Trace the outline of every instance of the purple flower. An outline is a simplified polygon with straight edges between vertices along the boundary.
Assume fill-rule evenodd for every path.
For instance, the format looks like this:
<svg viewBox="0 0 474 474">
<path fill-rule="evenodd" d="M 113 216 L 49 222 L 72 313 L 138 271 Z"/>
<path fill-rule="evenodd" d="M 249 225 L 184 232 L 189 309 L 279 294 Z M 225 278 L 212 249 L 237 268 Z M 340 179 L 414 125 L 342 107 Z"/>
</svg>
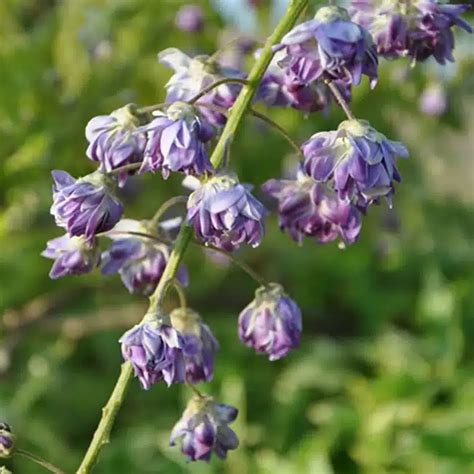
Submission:
<svg viewBox="0 0 474 474">
<path fill-rule="evenodd" d="M 124 334 L 119 341 L 122 346 L 122 352 L 124 359 L 132 364 L 136 377 L 138 377 L 143 388 L 147 390 L 158 381 L 164 380 L 168 386 L 174 383 L 180 383 L 185 381 L 185 363 L 183 351 L 184 342 L 180 334 L 167 322 L 163 322 L 165 318 L 155 319 L 138 324 Z"/>
<path fill-rule="evenodd" d="M 337 131 L 315 133 L 301 148 L 305 157 L 304 166 L 305 173 L 319 182 L 333 181 L 334 188 L 341 199 L 352 200 L 361 205 L 369 204 L 384 195 L 389 201 L 394 191 L 393 182 L 402 180 L 395 164 L 397 156 L 408 157 L 408 152 L 405 146 L 399 142 L 391 141 L 373 128 L 365 120 L 346 120 L 340 124 Z"/>
<path fill-rule="evenodd" d="M 106 173 L 128 164 L 141 163 L 145 146 L 145 135 L 138 132 L 138 119 L 132 114 L 132 105 L 128 105 L 113 112 L 109 115 L 103 115 L 95 117 L 89 121 L 86 127 L 86 137 L 89 143 L 89 146 L 86 153 L 89 158 L 100 163 L 100 171 Z M 123 185 L 127 177 L 130 172 L 123 172 L 119 178 L 120 184 Z"/>
<path fill-rule="evenodd" d="M 378 61 L 375 49 L 369 33 L 363 28 L 350 20 L 346 10 L 333 6 L 319 8 L 314 19 L 300 24 L 283 37 L 280 45 L 276 49 L 284 49 L 286 55 L 279 63 L 295 86 L 307 85 L 319 79 L 340 80 L 347 84 L 359 85 L 363 73 L 370 78 L 371 86 L 375 86 L 377 79 L 377 71 Z"/>
<path fill-rule="evenodd" d="M 157 55 L 159 62 L 174 70 L 175 74 L 171 78 L 166 85 L 167 93 L 166 101 L 170 103 L 178 101 L 187 102 L 208 86 L 224 78 L 245 78 L 244 74 L 239 71 L 221 66 L 209 56 L 202 55 L 191 58 L 176 48 L 168 48 Z M 199 102 L 203 104 L 209 104 L 228 109 L 232 107 L 242 86 L 238 84 L 227 83 L 219 86 L 201 98 Z M 212 124 L 216 126 L 221 126 L 225 124 L 227 118 L 222 114 L 201 106 L 200 113 Z"/>
<path fill-rule="evenodd" d="M 442 115 L 446 112 L 448 101 L 447 95 L 445 90 L 442 85 L 438 84 L 432 84 L 427 87 L 422 93 L 420 97 L 419 104 L 421 111 L 427 115 L 433 116 L 437 117 Z"/>
<path fill-rule="evenodd" d="M 10 427 L 6 422 L 0 422 L 0 458 L 6 458 L 10 457 L 12 453 L 14 448 L 15 440 Z"/>
<path fill-rule="evenodd" d="M 85 236 L 87 240 L 91 240 L 97 233 L 108 231 L 119 221 L 123 211 L 123 206 L 112 192 L 112 187 L 115 183 L 110 177 L 98 171 L 76 180 L 65 171 L 54 170 L 52 174 L 53 178 L 53 204 L 50 211 L 54 217 L 57 225 L 66 229 L 71 236 Z"/>
<path fill-rule="evenodd" d="M 323 184 L 315 182 L 311 177 L 300 171 L 296 180 L 269 180 L 261 187 L 265 192 L 278 200 L 278 209 L 280 228 L 287 231 L 296 242 L 301 243 L 305 236 L 315 238 L 317 242 L 322 243 L 330 242 L 340 237 L 344 243 L 351 244 L 357 240 L 361 227 L 361 219 L 360 210 L 350 202 L 342 200 L 332 191 Z"/>
<path fill-rule="evenodd" d="M 184 341 L 183 351 L 185 360 L 186 370 L 186 380 L 194 384 L 212 380 L 214 371 L 214 364 L 215 354 L 219 348 L 219 345 L 208 326 L 204 324 L 198 314 L 189 308 L 178 308 L 171 312 L 170 317 L 172 325 L 180 334 Z"/>
<path fill-rule="evenodd" d="M 270 362 L 286 356 L 289 351 L 299 346 L 302 328 L 302 321 L 301 312 L 297 304 L 286 295 L 280 284 L 272 283 L 265 287 L 261 287 L 256 290 L 255 299 L 239 314 L 239 336 L 242 342 L 259 353 L 268 353 Z"/>
<path fill-rule="evenodd" d="M 169 246 L 156 240 L 137 235 L 119 237 L 109 234 L 107 235 L 114 241 L 107 251 L 102 254 L 102 274 L 109 275 L 119 273 L 123 283 L 130 293 L 140 293 L 146 295 L 151 295 L 159 283 L 171 253 Z M 128 219 L 123 219 L 114 229 L 119 236 L 123 232 L 154 233 L 154 229 L 150 229 L 146 221 L 141 222 Z M 186 268 L 183 264 L 179 269 L 177 276 L 179 281 L 186 286 L 188 282 L 188 274 Z"/>
<path fill-rule="evenodd" d="M 391 58 L 408 55 L 416 61 L 423 61 L 433 56 L 438 63 L 443 64 L 447 61 L 453 61 L 454 38 L 451 27 L 458 26 L 468 32 L 472 32 L 471 26 L 459 17 L 471 7 L 466 4 L 447 4 L 432 0 L 415 0 L 411 2 L 402 2 L 394 1 L 381 3 L 374 0 L 352 0 L 352 19 L 369 30 L 373 36 L 379 53 L 386 57 Z"/>
<path fill-rule="evenodd" d="M 183 5 L 178 11 L 175 18 L 175 23 L 178 28 L 183 31 L 191 33 L 201 31 L 204 25 L 204 21 L 203 13 L 200 7 L 193 4 Z"/>
<path fill-rule="evenodd" d="M 182 172 L 199 176 L 207 172 L 213 172 L 213 168 L 209 160 L 205 144 L 213 135 L 211 126 L 199 118 L 194 107 L 183 102 L 176 102 L 167 108 L 166 113 L 156 113 L 156 118 L 142 129 L 147 135 L 147 143 L 143 162 L 140 172 L 160 169 L 164 178 L 168 177 L 171 172 Z"/>
<path fill-rule="evenodd" d="M 46 248 L 41 255 L 47 258 L 55 260 L 49 275 L 53 280 L 68 275 L 78 275 L 90 272 L 99 265 L 100 259 L 100 252 L 95 239 L 88 241 L 83 237 L 72 237 L 67 234 L 49 241 Z"/>
<path fill-rule="evenodd" d="M 182 417 L 173 428 L 170 439 L 170 445 L 174 446 L 179 438 L 182 438 L 181 451 L 192 461 L 201 460 L 210 461 L 213 451 L 220 459 L 225 459 L 227 455 L 227 451 L 238 448 L 239 441 L 235 433 L 228 425 L 234 421 L 238 414 L 238 410 L 231 406 L 215 402 L 212 397 L 206 396 L 201 397 L 195 396 L 190 401 Z"/>
<path fill-rule="evenodd" d="M 187 217 L 194 229 L 197 236 L 204 242 L 229 251 L 239 247 L 244 242 L 254 247 L 258 246 L 263 238 L 264 230 L 263 219 L 266 213 L 266 209 L 250 192 L 252 186 L 240 184 L 236 176 L 228 174 L 219 174 L 202 183 L 200 187 L 191 194 L 188 201 L 188 212 Z"/>
</svg>

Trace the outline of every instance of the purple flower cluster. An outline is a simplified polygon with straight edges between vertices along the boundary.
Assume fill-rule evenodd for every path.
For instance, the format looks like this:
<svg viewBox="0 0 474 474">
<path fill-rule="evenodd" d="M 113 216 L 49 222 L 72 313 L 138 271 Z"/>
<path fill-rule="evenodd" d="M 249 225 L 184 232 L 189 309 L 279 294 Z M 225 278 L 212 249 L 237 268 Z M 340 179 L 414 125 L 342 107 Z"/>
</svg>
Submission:
<svg viewBox="0 0 474 474">
<path fill-rule="evenodd" d="M 399 142 L 391 141 L 373 128 L 365 121 L 353 119 L 345 121 L 340 124 L 337 131 L 317 133 L 301 146 L 305 159 L 303 166 L 304 172 L 318 182 L 324 182 L 331 181 L 336 192 L 341 199 L 355 202 L 360 205 L 364 206 L 384 196 L 389 200 L 394 191 L 393 182 L 401 180 L 396 164 L 396 156 L 407 157 L 408 152 L 405 146 Z"/>
<path fill-rule="evenodd" d="M 160 63 L 176 71 L 166 85 L 167 93 L 167 102 L 188 101 L 208 86 L 224 78 L 233 78 L 242 79 L 246 77 L 242 72 L 221 66 L 209 56 L 202 55 L 191 58 L 176 48 L 169 48 L 159 53 L 158 58 Z M 213 105 L 227 109 L 232 107 L 242 86 L 238 84 L 229 83 L 220 85 L 201 98 L 198 103 Z M 202 106 L 199 111 L 212 125 L 221 126 L 225 124 L 226 118 L 223 114 Z"/>
<path fill-rule="evenodd" d="M 472 34 L 472 27 L 460 17 L 471 7 L 467 4 L 448 4 L 435 0 L 416 0 L 409 2 L 403 2 L 392 0 L 384 2 L 373 0 L 352 0 L 351 16 L 354 21 L 368 29 L 373 36 L 379 54 L 391 59 L 403 56 L 410 56 L 413 60 L 422 62 L 431 57 L 441 64 L 445 64 L 446 61 L 453 61 L 454 37 L 452 29 L 455 25 Z"/>
<path fill-rule="evenodd" d="M 302 328 L 301 311 L 295 302 L 286 295 L 280 284 L 272 283 L 265 287 L 261 287 L 256 290 L 255 298 L 239 315 L 239 337 L 247 346 L 252 347 L 259 353 L 264 352 L 268 354 L 271 361 L 277 360 L 287 355 L 290 350 L 299 346 Z"/>
<path fill-rule="evenodd" d="M 140 293 L 146 295 L 151 295 L 160 281 L 171 252 L 169 246 L 156 240 L 138 235 L 133 235 L 118 237 L 108 234 L 113 241 L 107 251 L 102 254 L 102 274 L 107 275 L 119 273 L 123 283 L 130 293 Z M 151 231 L 147 221 L 140 222 L 129 219 L 123 219 L 116 228 L 119 236 L 128 231 L 145 234 Z M 188 283 L 188 275 L 186 267 L 182 265 L 177 272 L 177 278 L 185 287 Z"/>
<path fill-rule="evenodd" d="M 209 160 L 205 144 L 213 135 L 212 129 L 208 123 L 200 119 L 196 112 L 194 107 L 183 102 L 175 102 L 167 108 L 166 113 L 157 112 L 152 122 L 142 128 L 143 132 L 147 134 L 147 140 L 141 172 L 161 170 L 163 177 L 167 178 L 171 172 L 181 172 L 198 176 L 213 172 L 213 168 Z"/>
<path fill-rule="evenodd" d="M 0 422 L 0 458 L 6 458 L 10 457 L 14 448 L 14 437 L 11 430 L 10 426 L 4 422 Z"/>
<path fill-rule="evenodd" d="M 177 27 L 181 30 L 186 32 L 193 33 L 198 32 L 203 29 L 204 25 L 204 16 L 201 8 L 197 5 L 189 4 L 181 7 L 178 11 L 175 18 L 175 23 Z"/>
<path fill-rule="evenodd" d="M 372 87 L 376 84 L 378 75 L 377 71 L 378 61 L 376 52 L 370 34 L 363 28 L 350 20 L 347 11 L 335 6 L 321 7 L 316 14 L 314 19 L 300 24 L 284 36 L 280 44 L 275 49 L 284 51 L 284 56 L 279 62 L 292 84 L 289 88 L 297 88 L 310 84 L 319 79 L 334 80 L 339 80 L 348 85 L 359 85 L 362 75 L 367 75 L 370 79 Z"/>
<path fill-rule="evenodd" d="M 236 176 L 228 174 L 219 174 L 202 183 L 189 197 L 187 218 L 195 230 L 196 235 L 204 242 L 219 248 L 231 251 L 244 242 L 254 247 L 258 246 L 263 238 L 264 230 L 263 220 L 267 209 L 250 193 L 251 185 L 240 184 Z"/>
<path fill-rule="evenodd" d="M 133 108 L 130 104 L 113 112 L 109 115 L 103 115 L 92 118 L 87 125 L 85 132 L 89 145 L 86 154 L 91 160 L 99 162 L 99 167 L 100 171 L 107 173 L 126 165 L 136 163 L 141 163 L 145 146 L 145 135 L 139 132 L 138 127 L 139 123 L 133 112 Z M 124 184 L 129 172 L 123 172 L 120 177 L 120 184 Z"/>
<path fill-rule="evenodd" d="M 173 311 L 169 317 L 150 315 L 146 317 L 144 322 L 127 331 L 120 339 L 124 359 L 130 361 L 134 368 L 135 374 L 139 379 L 143 388 L 148 389 L 158 381 L 163 380 L 169 385 L 184 382 L 197 383 L 211 380 L 213 376 L 215 354 L 220 346 L 207 325 L 203 324 L 199 316 L 193 310 L 181 308 Z"/>
<path fill-rule="evenodd" d="M 278 200 L 278 209 L 280 228 L 288 232 L 291 237 L 298 243 L 302 243 L 304 237 L 314 237 L 318 243 L 327 243 L 339 238 L 346 244 L 353 244 L 357 239 L 361 229 L 361 214 L 359 209 L 351 203 L 340 199 L 336 193 L 328 188 L 324 183 L 318 183 L 302 169 L 295 180 L 280 180 L 272 179 L 266 182 L 262 187 L 265 192 Z"/>
<path fill-rule="evenodd" d="M 238 414 L 238 410 L 231 406 L 215 402 L 212 397 L 206 396 L 195 396 L 190 401 L 182 417 L 173 428 L 170 439 L 170 445 L 174 446 L 179 438 L 182 438 L 181 451 L 192 461 L 201 460 L 210 461 L 213 452 L 221 459 L 225 459 L 227 455 L 227 451 L 238 448 L 239 441 L 235 433 L 228 425 L 234 421 Z"/>
</svg>

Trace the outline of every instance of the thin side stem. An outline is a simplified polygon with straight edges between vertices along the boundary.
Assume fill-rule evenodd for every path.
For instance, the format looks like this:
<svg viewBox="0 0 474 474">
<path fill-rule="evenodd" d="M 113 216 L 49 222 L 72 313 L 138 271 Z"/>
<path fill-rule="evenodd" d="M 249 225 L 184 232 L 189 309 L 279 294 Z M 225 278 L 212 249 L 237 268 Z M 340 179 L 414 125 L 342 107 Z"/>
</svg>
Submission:
<svg viewBox="0 0 474 474">
<path fill-rule="evenodd" d="M 213 246 L 207 245 L 194 240 L 192 240 L 191 243 L 202 248 L 216 252 L 226 256 L 237 266 L 245 272 L 254 280 L 260 285 L 265 287 L 269 285 L 268 284 L 263 277 L 262 277 L 249 266 L 249 265 L 233 256 L 232 254 L 226 251 Z"/>
<path fill-rule="evenodd" d="M 157 303 L 157 307 L 161 307 L 163 303 L 164 296 L 165 296 L 168 289 L 171 285 L 175 289 L 176 293 L 177 293 L 181 308 L 186 309 L 187 305 L 185 290 L 183 286 L 176 277 L 174 277 L 167 281 L 164 287 L 163 291 L 161 295 L 161 299 Z"/>
<path fill-rule="evenodd" d="M 355 117 L 351 110 L 349 105 L 342 95 L 338 88 L 337 87 L 334 83 L 328 80 L 325 82 L 341 107 L 344 111 L 347 116 L 350 120 L 354 120 L 356 118 Z"/>
<path fill-rule="evenodd" d="M 197 101 L 210 92 L 221 85 L 228 83 L 235 83 L 245 85 L 249 84 L 247 80 L 238 78 L 225 78 L 215 82 L 202 90 L 187 102 L 190 104 L 195 104 Z"/>
<path fill-rule="evenodd" d="M 211 157 L 211 161 L 216 168 L 221 164 L 227 144 L 235 134 L 247 109 L 250 105 L 259 83 L 273 56 L 272 46 L 280 41 L 283 36 L 294 24 L 309 0 L 292 0 L 285 13 L 274 32 L 267 41 L 265 46 L 250 72 L 248 83 L 242 89 L 232 109 L 225 127 Z M 131 380 L 133 371 L 130 363 L 124 363 L 119 378 L 108 401 L 103 410 L 102 416 L 89 447 L 76 474 L 89 474 L 97 460 L 102 448 L 107 442 L 117 413 L 124 400 L 126 392 Z M 183 222 L 177 237 L 169 259 L 159 283 L 150 299 L 149 312 L 157 311 L 157 305 L 165 288 L 165 281 L 175 277 L 184 254 L 193 235 L 193 229 Z"/>
<path fill-rule="evenodd" d="M 132 171 L 138 170 L 140 168 L 141 164 L 142 163 L 132 163 L 117 168 L 106 173 L 106 174 L 111 175 L 115 175 L 119 174 L 123 172 Z"/>
<path fill-rule="evenodd" d="M 145 106 L 137 109 L 135 113 L 139 115 L 141 115 L 154 112 L 154 111 L 163 109 L 163 108 L 167 107 L 172 104 L 166 103 L 160 103 L 158 104 L 151 105 L 149 106 Z"/>
<path fill-rule="evenodd" d="M 14 456 L 15 455 L 21 456 L 30 460 L 41 466 L 45 469 L 55 474 L 64 474 L 66 473 L 49 462 L 25 450 L 17 448 L 14 452 Z"/>
<path fill-rule="evenodd" d="M 169 209 L 179 204 L 185 204 L 188 200 L 188 196 L 178 196 L 170 199 L 164 202 L 158 209 L 150 221 L 150 225 L 154 228 L 158 225 L 161 218 Z"/>
</svg>

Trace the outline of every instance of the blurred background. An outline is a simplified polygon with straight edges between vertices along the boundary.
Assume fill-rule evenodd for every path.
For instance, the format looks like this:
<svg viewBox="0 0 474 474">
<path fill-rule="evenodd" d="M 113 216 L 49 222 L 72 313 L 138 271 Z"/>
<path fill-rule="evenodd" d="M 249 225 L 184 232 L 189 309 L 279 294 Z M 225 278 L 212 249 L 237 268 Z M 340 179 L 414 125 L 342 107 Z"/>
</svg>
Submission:
<svg viewBox="0 0 474 474">
<path fill-rule="evenodd" d="M 144 393 L 134 379 L 113 431 L 111 443 L 103 451 L 94 473 L 316 473 L 383 473 L 458 474 L 474 472 L 474 246 L 474 49 L 470 35 L 458 34 L 455 64 L 442 68 L 428 62 L 411 69 L 407 61 L 381 62 L 379 85 L 371 92 L 366 83 L 356 89 L 352 108 L 390 138 L 405 141 L 412 157 L 399 163 L 404 182 L 398 188 L 392 211 L 382 204 L 365 217 L 360 242 L 344 250 L 307 241 L 301 248 L 280 232 L 274 216 L 269 219 L 266 238 L 260 249 L 242 249 L 238 255 L 271 281 L 280 281 L 304 310 L 304 337 L 301 349 L 273 364 L 241 344 L 236 333 L 237 314 L 253 297 L 254 283 L 237 268 L 214 261 L 199 249 L 191 248 L 184 257 L 190 271 L 189 302 L 212 328 L 221 344 L 215 379 L 204 390 L 241 410 L 234 427 L 242 444 L 225 462 L 187 464 L 177 448 L 168 447 L 168 437 L 190 394 L 186 387 L 158 385 Z M 143 316 L 147 298 L 128 294 L 118 276 L 105 278 L 97 271 L 88 276 L 51 281 L 48 277 L 51 262 L 39 256 L 47 240 L 62 234 L 49 214 L 51 199 L 51 169 L 64 169 L 76 177 L 92 171 L 95 165 L 85 157 L 84 127 L 89 119 L 131 102 L 144 105 L 162 102 L 170 71 L 157 63 L 157 52 L 173 45 L 192 55 L 212 52 L 238 34 L 254 40 L 264 39 L 285 7 L 285 1 L 218 0 L 194 2 L 204 11 L 203 28 L 192 33 L 175 27 L 175 13 L 185 2 L 174 0 L 0 0 L 0 419 L 12 424 L 19 445 L 72 472 L 77 468 L 118 374 L 121 357 L 117 341 L 120 335 Z M 232 147 L 232 162 L 242 179 L 259 187 L 267 178 L 280 176 L 296 163 L 284 139 L 248 117 Z M 132 180 L 122 193 L 128 218 L 148 218 L 164 200 L 183 191 L 179 177 L 164 182 L 158 174 Z M 318 113 L 305 117 L 295 110 L 271 109 L 268 114 L 300 142 L 317 131 L 335 128 L 344 115 L 334 108 L 328 116 Z M 42 473 L 41 468 L 17 457 L 4 464 L 16 474 Z M 243 61 L 247 71 L 251 61 L 232 48 L 224 55 L 227 62 Z"/>
</svg>

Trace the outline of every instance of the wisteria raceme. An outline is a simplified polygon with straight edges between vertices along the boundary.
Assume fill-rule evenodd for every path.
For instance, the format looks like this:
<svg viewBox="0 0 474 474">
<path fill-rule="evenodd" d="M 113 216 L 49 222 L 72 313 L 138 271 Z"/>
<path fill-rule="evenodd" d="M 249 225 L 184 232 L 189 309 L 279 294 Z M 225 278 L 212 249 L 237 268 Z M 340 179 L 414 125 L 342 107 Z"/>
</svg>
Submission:
<svg viewBox="0 0 474 474">
<path fill-rule="evenodd" d="M 357 239 L 361 229 L 361 214 L 360 209 L 350 202 L 339 198 L 337 194 L 322 183 L 317 182 L 301 170 L 295 180 L 281 180 L 271 179 L 262 186 L 264 192 L 277 199 L 280 228 L 288 232 L 291 237 L 298 243 L 302 243 L 304 237 L 314 237 L 318 243 L 327 243 L 340 238 L 344 244 L 353 244 Z"/>
<path fill-rule="evenodd" d="M 88 273 L 100 264 L 100 251 L 97 244 L 96 239 L 88 241 L 82 236 L 76 237 L 72 237 L 67 234 L 49 241 L 46 248 L 41 255 L 47 258 L 54 259 L 55 261 L 49 274 L 50 278 L 55 279 L 68 275 L 78 275 Z"/>
<path fill-rule="evenodd" d="M 255 247 L 260 244 L 264 233 L 264 226 L 263 221 L 267 212 L 263 205 L 250 193 L 251 185 L 240 184 L 235 174 L 221 173 L 205 181 L 189 196 L 187 218 L 193 227 L 198 238 L 204 242 L 229 251 L 239 247 L 243 242 Z"/>
<path fill-rule="evenodd" d="M 195 108 L 183 102 L 176 102 L 168 107 L 166 113 L 156 112 L 154 120 L 141 129 L 147 135 L 147 143 L 140 172 L 161 170 L 163 177 L 167 178 L 171 172 L 181 172 L 198 176 L 214 171 L 209 159 L 205 144 L 213 135 L 212 127 L 198 116 Z"/>
<path fill-rule="evenodd" d="M 228 425 L 234 421 L 238 414 L 238 410 L 232 406 L 215 402 L 211 396 L 195 396 L 190 401 L 182 417 L 173 428 L 170 439 L 170 445 L 174 446 L 178 440 L 182 438 L 181 449 L 190 461 L 203 460 L 209 462 L 214 452 L 220 459 L 225 459 L 228 451 L 238 448 L 239 441 L 235 433 Z"/>
<path fill-rule="evenodd" d="M 0 458 L 6 458 L 10 457 L 12 453 L 14 448 L 15 440 L 10 427 L 6 422 L 0 422 Z"/>
<path fill-rule="evenodd" d="M 268 354 L 271 361 L 277 360 L 287 355 L 289 351 L 299 346 L 302 328 L 302 321 L 301 312 L 297 304 L 286 295 L 280 284 L 271 283 L 266 287 L 261 287 L 256 290 L 255 298 L 239 315 L 239 337 L 247 346 L 252 347 L 259 353 L 264 352 Z"/>
<path fill-rule="evenodd" d="M 165 318 L 155 319 L 153 315 L 127 331 L 120 339 L 123 358 L 132 364 L 136 377 L 138 377 L 143 388 L 147 390 L 158 381 L 164 380 L 168 386 L 174 383 L 180 383 L 185 381 L 185 363 L 183 351 L 184 342 L 181 336 L 170 324 Z"/>
<path fill-rule="evenodd" d="M 335 6 L 321 7 L 314 18 L 297 26 L 282 38 L 281 44 L 274 49 L 285 51 L 285 56 L 279 62 L 280 66 L 284 69 L 295 87 L 310 84 L 318 79 L 340 80 L 347 84 L 359 85 L 363 74 L 369 76 L 372 87 L 376 85 L 378 74 L 377 70 L 378 62 L 377 55 L 369 33 L 363 28 L 350 20 L 346 10 Z"/>
<path fill-rule="evenodd" d="M 178 28 L 183 31 L 194 33 L 199 31 L 203 29 L 204 25 L 204 17 L 202 9 L 197 5 L 189 4 L 181 7 L 178 11 L 175 18 L 175 23 Z"/>
<path fill-rule="evenodd" d="M 89 158 L 100 163 L 100 171 L 107 173 L 126 165 L 136 163 L 141 163 L 146 142 L 145 135 L 138 131 L 139 120 L 132 113 L 132 106 L 128 105 L 113 112 L 109 115 L 103 115 L 95 117 L 87 124 L 85 132 L 89 145 L 86 153 Z M 130 172 L 125 171 L 121 173 L 119 178 L 120 184 L 124 184 L 127 177 Z"/>
<path fill-rule="evenodd" d="M 394 190 L 393 182 L 402 180 L 396 166 L 396 157 L 408 157 L 408 151 L 402 143 L 390 140 L 370 126 L 366 121 L 353 119 L 342 122 L 339 126 L 337 131 L 323 132 L 317 133 L 301 146 L 305 157 L 304 166 L 305 172 L 319 182 L 332 181 L 335 189 L 341 199 L 353 200 L 360 205 L 370 204 L 383 195 L 389 202 Z"/>
<path fill-rule="evenodd" d="M 378 52 L 388 58 L 395 58 L 401 56 L 410 56 L 413 60 L 421 62 L 433 56 L 438 63 L 443 64 L 447 61 L 454 61 L 453 52 L 455 42 L 452 27 L 457 26 L 468 32 L 472 32 L 471 26 L 460 17 L 471 7 L 467 4 L 448 4 L 435 0 L 414 0 L 410 2 L 404 2 L 393 0 L 382 2 L 374 0 L 352 0 L 351 16 L 354 21 L 365 27 L 372 33 Z"/>
<path fill-rule="evenodd" d="M 76 179 L 64 171 L 56 170 L 51 172 L 53 177 L 53 203 L 51 207 L 51 213 L 54 217 L 57 225 L 66 229 L 71 236 L 85 236 L 87 240 L 91 240 L 97 233 L 108 231 L 118 222 L 123 212 L 123 206 L 114 194 L 115 181 L 110 177 L 98 171 L 81 178 Z"/>
<path fill-rule="evenodd" d="M 208 56 L 202 55 L 191 58 L 176 48 L 169 48 L 159 53 L 158 58 L 159 62 L 176 71 L 166 85 L 167 93 L 166 101 L 170 103 L 181 101 L 185 102 L 190 100 L 207 87 L 224 78 L 231 78 L 244 79 L 245 75 L 240 71 L 220 66 L 215 60 Z M 228 83 L 221 85 L 199 99 L 199 103 L 213 105 L 227 109 L 231 108 L 240 91 L 242 86 L 238 84 Z M 216 126 L 221 126 L 225 124 L 227 118 L 222 114 L 204 107 L 200 107 L 201 114 L 212 124 Z"/>
<path fill-rule="evenodd" d="M 147 234 L 150 230 L 148 221 L 137 221 L 130 219 L 122 219 L 108 236 L 113 241 L 111 245 L 102 255 L 102 274 L 109 275 L 119 273 L 123 283 L 130 293 L 140 293 L 146 295 L 151 295 L 160 281 L 171 252 L 169 246 L 154 239 L 138 235 L 125 235 L 130 232 Z M 177 273 L 177 278 L 184 287 L 188 284 L 188 273 L 185 266 L 181 265 Z"/>
<path fill-rule="evenodd" d="M 198 383 L 212 380 L 214 372 L 214 363 L 215 355 L 219 348 L 219 345 L 208 326 L 204 324 L 198 314 L 189 308 L 178 308 L 170 313 L 171 325 L 177 330 L 184 340 L 183 350 L 186 369 L 186 380 L 191 383 Z"/>
</svg>

